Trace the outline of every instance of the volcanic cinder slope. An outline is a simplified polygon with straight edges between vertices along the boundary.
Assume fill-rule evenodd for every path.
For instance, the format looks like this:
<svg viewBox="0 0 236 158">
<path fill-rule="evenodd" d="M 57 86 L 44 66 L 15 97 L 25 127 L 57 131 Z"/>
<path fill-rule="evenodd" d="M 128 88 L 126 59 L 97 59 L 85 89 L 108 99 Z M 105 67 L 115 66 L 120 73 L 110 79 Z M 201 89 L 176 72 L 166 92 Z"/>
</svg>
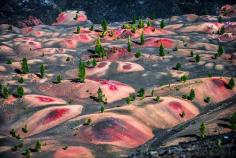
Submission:
<svg viewBox="0 0 236 158">
<path fill-rule="evenodd" d="M 236 88 L 234 84 L 236 73 L 236 39 L 235 6 L 224 6 L 219 17 L 207 15 L 203 16 L 191 15 L 174 16 L 168 19 L 140 19 L 132 22 L 114 23 L 108 25 L 93 24 L 87 18 L 85 12 L 67 11 L 60 13 L 53 25 L 39 25 L 31 27 L 19 28 L 5 24 L 0 25 L 0 80 L 1 84 L 0 113 L 0 157 L 6 158 L 17 157 L 32 157 L 41 158 L 45 157 L 62 158 L 127 157 L 130 152 L 141 146 L 141 149 L 151 146 L 161 150 L 162 141 L 166 147 L 185 141 L 188 142 L 194 140 L 200 143 L 202 134 L 204 122 L 207 123 L 208 136 L 231 132 L 235 126 L 235 118 L 224 125 L 215 123 L 221 119 L 229 119 L 236 111 Z M 215 128 L 219 132 L 212 132 Z M 144 157 L 137 152 L 140 157 Z"/>
</svg>

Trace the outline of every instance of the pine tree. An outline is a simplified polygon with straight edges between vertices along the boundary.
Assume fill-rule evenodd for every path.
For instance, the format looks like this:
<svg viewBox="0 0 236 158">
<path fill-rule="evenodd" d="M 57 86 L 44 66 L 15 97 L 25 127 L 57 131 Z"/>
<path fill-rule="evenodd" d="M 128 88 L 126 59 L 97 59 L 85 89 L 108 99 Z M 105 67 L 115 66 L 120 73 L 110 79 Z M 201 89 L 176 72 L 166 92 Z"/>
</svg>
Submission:
<svg viewBox="0 0 236 158">
<path fill-rule="evenodd" d="M 160 28 L 163 29 L 165 26 L 164 20 L 161 20 L 160 24 Z"/>
<path fill-rule="evenodd" d="M 128 40 L 128 44 L 127 48 L 128 52 L 131 52 L 131 39 L 129 35 Z"/>
<path fill-rule="evenodd" d="M 26 124 L 22 129 L 23 132 L 26 133 L 28 132 L 28 129 Z"/>
<path fill-rule="evenodd" d="M 132 24 L 131 27 L 131 32 L 134 33 L 136 32 L 136 25 Z"/>
<path fill-rule="evenodd" d="M 223 21 L 221 16 L 218 17 L 218 22 L 221 23 L 223 22 L 221 21 Z"/>
<path fill-rule="evenodd" d="M 92 67 L 96 67 L 97 63 L 95 59 L 96 58 L 93 58 L 92 63 Z"/>
<path fill-rule="evenodd" d="M 29 73 L 29 69 L 28 65 L 27 60 L 26 58 L 23 58 L 21 62 L 21 69 L 22 67 L 21 71 L 24 75 L 25 74 Z"/>
<path fill-rule="evenodd" d="M 137 93 L 138 93 L 137 96 L 143 98 L 144 98 L 144 95 L 145 91 L 142 87 Z"/>
<path fill-rule="evenodd" d="M 149 27 L 153 24 L 148 20 L 147 25 Z"/>
<path fill-rule="evenodd" d="M 94 29 L 94 25 L 91 25 L 89 29 L 91 31 L 95 30 Z"/>
<path fill-rule="evenodd" d="M 103 113 L 105 110 L 104 104 L 101 104 L 100 112 Z"/>
<path fill-rule="evenodd" d="M 195 92 L 192 88 L 190 92 L 190 93 L 187 98 L 189 100 L 193 100 L 195 97 Z"/>
<path fill-rule="evenodd" d="M 43 78 L 44 78 L 45 74 L 45 68 L 44 64 L 41 64 L 40 67 L 40 77 Z"/>
<path fill-rule="evenodd" d="M 138 24 L 138 28 L 144 28 L 144 23 L 142 19 L 140 19 Z"/>
<path fill-rule="evenodd" d="M 104 49 L 101 44 L 100 38 L 99 38 L 96 40 L 95 53 L 99 58 L 103 58 L 106 57 L 106 53 Z"/>
<path fill-rule="evenodd" d="M 235 84 L 234 80 L 235 79 L 231 78 L 226 86 L 227 88 L 232 90 L 234 88 Z"/>
<path fill-rule="evenodd" d="M 102 22 L 101 27 L 102 25 L 103 32 L 106 32 L 108 28 L 108 24 L 106 20 L 104 19 Z"/>
<path fill-rule="evenodd" d="M 224 54 L 224 50 L 222 46 L 220 45 L 217 52 L 218 54 L 218 56 L 220 56 Z"/>
<path fill-rule="evenodd" d="M 139 49 L 135 54 L 136 59 L 137 58 L 141 57 L 142 53 Z"/>
<path fill-rule="evenodd" d="M 79 66 L 79 71 L 78 75 L 79 79 L 79 82 L 83 83 L 85 80 L 86 76 L 85 63 L 81 60 L 80 59 Z"/>
<path fill-rule="evenodd" d="M 12 60 L 11 59 L 7 59 L 6 64 L 10 64 L 8 65 L 12 64 Z"/>
<path fill-rule="evenodd" d="M 204 97 L 204 102 L 207 103 L 211 102 L 210 101 L 210 97 L 206 97 L 205 99 Z"/>
<path fill-rule="evenodd" d="M 195 57 L 195 62 L 198 63 L 199 63 L 201 58 L 198 53 Z"/>
<path fill-rule="evenodd" d="M 180 81 L 185 82 L 189 79 L 188 78 L 186 75 L 184 75 L 180 77 Z"/>
<path fill-rule="evenodd" d="M 61 81 L 62 79 L 60 74 L 59 73 L 56 77 L 56 81 L 57 83 L 61 83 Z"/>
<path fill-rule="evenodd" d="M 202 139 L 206 137 L 206 127 L 204 122 L 203 121 L 200 125 L 199 130 L 200 135 L 201 139 Z"/>
<path fill-rule="evenodd" d="M 103 93 L 101 88 L 100 87 L 97 91 L 97 101 L 100 103 L 106 103 L 106 99 L 104 94 Z"/>
<path fill-rule="evenodd" d="M 40 141 L 38 140 L 37 142 L 36 140 L 35 149 L 37 151 L 41 150 L 42 145 Z"/>
<path fill-rule="evenodd" d="M 3 86 L 2 93 L 3 98 L 6 99 L 9 97 L 9 90 L 7 86 Z"/>
<path fill-rule="evenodd" d="M 143 31 L 140 37 L 140 42 L 142 46 L 144 43 L 144 34 Z"/>
<path fill-rule="evenodd" d="M 195 56 L 194 55 L 193 51 L 191 51 L 190 54 L 191 57 Z"/>
<path fill-rule="evenodd" d="M 80 26 L 78 24 L 76 31 L 77 34 L 81 33 L 80 32 Z"/>
<path fill-rule="evenodd" d="M 132 18 L 132 24 L 136 24 L 136 17 L 134 15 Z"/>
<path fill-rule="evenodd" d="M 161 56 L 165 56 L 164 45 L 163 47 L 162 42 L 159 49 L 159 55 Z"/>
<path fill-rule="evenodd" d="M 181 64 L 179 63 L 177 63 L 175 67 L 176 71 L 177 70 L 181 69 Z"/>
<path fill-rule="evenodd" d="M 159 102 L 160 100 L 160 96 L 155 96 L 157 97 L 153 100 Z"/>
<path fill-rule="evenodd" d="M 21 76 L 18 80 L 19 83 L 23 83 L 24 81 L 24 80 Z"/>
<path fill-rule="evenodd" d="M 22 86 L 18 86 L 17 89 L 17 95 L 18 97 L 22 97 L 24 94 L 24 90 Z"/>
</svg>

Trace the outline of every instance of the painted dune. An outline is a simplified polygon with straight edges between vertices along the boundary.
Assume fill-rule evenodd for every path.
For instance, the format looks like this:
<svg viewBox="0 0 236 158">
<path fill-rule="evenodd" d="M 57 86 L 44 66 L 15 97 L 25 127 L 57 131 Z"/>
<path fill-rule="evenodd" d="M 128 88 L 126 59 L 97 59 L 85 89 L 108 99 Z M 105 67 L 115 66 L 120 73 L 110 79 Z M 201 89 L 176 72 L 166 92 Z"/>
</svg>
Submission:
<svg viewBox="0 0 236 158">
<path fill-rule="evenodd" d="M 84 108 L 80 105 L 72 105 L 68 106 L 65 106 L 51 107 L 41 110 L 37 112 L 31 116 L 25 121 L 24 122 L 20 122 L 18 126 L 19 126 L 18 131 L 22 137 L 27 137 L 40 133 L 56 126 L 74 117 L 79 115 L 82 111 L 82 108 Z M 22 132 L 21 130 L 26 124 L 28 131 L 27 133 Z"/>
<path fill-rule="evenodd" d="M 82 158 L 159 157 L 174 152 L 184 153 L 179 157 L 191 157 L 191 153 L 201 153 L 194 148 L 199 144 L 213 154 L 226 152 L 233 143 L 235 123 L 236 88 L 235 84 L 236 68 L 236 51 L 235 47 L 236 31 L 236 25 L 234 21 L 235 6 L 226 5 L 219 10 L 219 16 L 190 14 L 175 16 L 166 19 L 154 18 L 134 18 L 124 22 L 109 22 L 104 19 L 100 24 L 96 24 L 88 19 L 95 13 L 89 13 L 73 10 L 61 12 L 51 25 L 43 24 L 39 19 L 31 17 L 27 20 L 20 21 L 22 28 L 7 24 L 0 24 L 0 146 L 0 157 L 6 158 L 17 157 L 32 157 L 43 158 L 47 157 L 60 158 Z M 169 144 L 179 142 L 173 149 L 161 150 L 164 148 L 163 143 Z M 179 140 L 190 143 L 192 147 L 186 148 Z M 209 140 L 215 141 L 213 145 L 209 143 Z M 178 150 L 180 146 L 184 146 L 183 150 Z"/>
<path fill-rule="evenodd" d="M 145 125 L 131 117 L 124 115 L 120 115 L 109 113 L 105 113 L 107 114 L 101 114 L 93 115 L 89 118 L 93 120 L 92 124 L 87 126 L 80 127 L 77 132 L 78 133 L 78 137 L 84 141 L 96 144 L 111 144 L 117 146 L 128 148 L 134 148 L 142 144 L 153 137 L 153 135 L 151 129 L 145 126 Z"/>
</svg>

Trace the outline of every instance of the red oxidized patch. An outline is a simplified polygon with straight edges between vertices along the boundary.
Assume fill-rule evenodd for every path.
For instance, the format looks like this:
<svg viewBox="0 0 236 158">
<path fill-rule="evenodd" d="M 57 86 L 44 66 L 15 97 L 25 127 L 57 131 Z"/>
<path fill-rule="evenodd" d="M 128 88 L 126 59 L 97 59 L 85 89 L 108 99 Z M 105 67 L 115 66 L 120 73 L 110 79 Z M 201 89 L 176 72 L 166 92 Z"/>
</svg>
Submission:
<svg viewBox="0 0 236 158">
<path fill-rule="evenodd" d="M 65 114 L 69 112 L 69 109 L 67 108 L 62 108 L 60 109 L 55 109 L 48 113 L 43 122 L 43 124 L 46 124 L 52 122 L 50 121 L 55 121 L 57 119 L 61 117 Z"/>
<path fill-rule="evenodd" d="M 57 19 L 56 20 L 57 23 L 61 23 L 65 21 L 66 19 L 66 15 L 64 13 L 60 13 Z"/>
<path fill-rule="evenodd" d="M 182 105 L 178 102 L 171 102 L 168 104 L 171 108 L 172 109 L 176 112 L 178 113 L 182 113 L 183 111 Z"/>
<path fill-rule="evenodd" d="M 115 85 L 114 85 L 109 85 L 109 89 L 113 91 L 118 89 L 117 88 Z"/>
<path fill-rule="evenodd" d="M 123 65 L 123 69 L 128 70 L 132 68 L 131 64 L 125 64 L 127 65 Z"/>
<path fill-rule="evenodd" d="M 100 68 L 101 68 L 107 65 L 107 63 L 106 62 L 102 62 L 98 64 L 97 67 Z"/>
<path fill-rule="evenodd" d="M 220 79 L 212 79 L 213 84 L 217 86 L 218 87 L 222 87 L 226 85 L 226 82 Z"/>
<path fill-rule="evenodd" d="M 38 96 L 39 97 L 36 97 L 39 101 L 44 102 L 51 102 L 56 101 L 54 99 L 46 97 L 42 97 Z"/>
<path fill-rule="evenodd" d="M 22 34 L 27 34 L 33 31 L 33 28 L 31 27 L 25 27 L 27 28 L 22 28 L 21 31 Z"/>
</svg>

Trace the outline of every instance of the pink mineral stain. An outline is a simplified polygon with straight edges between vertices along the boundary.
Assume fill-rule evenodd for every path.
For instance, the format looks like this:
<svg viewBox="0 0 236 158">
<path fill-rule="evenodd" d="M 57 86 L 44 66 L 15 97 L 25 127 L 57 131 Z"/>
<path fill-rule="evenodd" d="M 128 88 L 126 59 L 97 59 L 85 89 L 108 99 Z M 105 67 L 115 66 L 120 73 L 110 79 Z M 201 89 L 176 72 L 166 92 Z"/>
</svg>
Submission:
<svg viewBox="0 0 236 158">
<path fill-rule="evenodd" d="M 60 13 L 56 20 L 56 23 L 63 23 L 66 19 L 66 14 L 64 13 Z"/>
<path fill-rule="evenodd" d="M 106 62 L 102 62 L 98 64 L 97 67 L 100 68 L 101 68 L 107 65 L 107 63 Z"/>
<path fill-rule="evenodd" d="M 117 90 L 117 87 L 114 85 L 109 85 L 109 89 L 113 91 Z"/>
<path fill-rule="evenodd" d="M 85 126 L 81 128 L 79 135 L 80 138 L 84 140 L 92 143 L 99 144 L 115 144 L 122 146 L 130 148 L 136 147 L 146 142 L 146 141 L 151 138 L 144 132 L 138 129 L 132 125 L 133 124 L 120 119 L 114 118 L 106 118 L 97 122 L 92 126 Z"/>
<path fill-rule="evenodd" d="M 87 21 L 87 16 L 82 14 L 79 14 L 77 18 L 77 22 L 83 22 Z"/>
<path fill-rule="evenodd" d="M 184 117 L 186 117 L 188 119 L 194 117 L 194 114 L 192 113 L 187 109 L 180 103 L 175 101 L 171 101 L 173 102 L 168 103 L 168 105 L 173 112 L 179 117 L 180 117 L 180 113 L 181 115 L 184 111 L 185 115 Z"/>
<path fill-rule="evenodd" d="M 46 97 L 42 97 L 38 96 L 36 98 L 41 102 L 51 102 L 56 101 L 54 99 Z"/>
<path fill-rule="evenodd" d="M 46 124 L 56 120 L 57 119 L 61 118 L 63 115 L 69 112 L 69 109 L 67 108 L 63 108 L 59 109 L 55 109 L 48 113 L 46 117 L 45 115 L 45 119 L 43 120 L 43 124 Z"/>
<path fill-rule="evenodd" d="M 25 27 L 27 28 L 22 28 L 21 31 L 22 34 L 27 34 L 33 31 L 33 28 L 31 27 Z"/>
<path fill-rule="evenodd" d="M 154 38 L 150 38 L 146 40 L 144 46 L 153 47 L 160 47 L 161 43 L 164 47 L 165 48 L 173 48 L 175 46 L 175 42 L 171 39 L 165 38 L 158 39 Z"/>
<path fill-rule="evenodd" d="M 128 70 L 132 68 L 131 64 L 125 64 L 127 65 L 123 65 L 123 69 Z"/>
<path fill-rule="evenodd" d="M 214 78 L 212 80 L 213 84 L 220 88 L 225 87 L 226 83 L 226 82 L 220 79 Z"/>
</svg>

